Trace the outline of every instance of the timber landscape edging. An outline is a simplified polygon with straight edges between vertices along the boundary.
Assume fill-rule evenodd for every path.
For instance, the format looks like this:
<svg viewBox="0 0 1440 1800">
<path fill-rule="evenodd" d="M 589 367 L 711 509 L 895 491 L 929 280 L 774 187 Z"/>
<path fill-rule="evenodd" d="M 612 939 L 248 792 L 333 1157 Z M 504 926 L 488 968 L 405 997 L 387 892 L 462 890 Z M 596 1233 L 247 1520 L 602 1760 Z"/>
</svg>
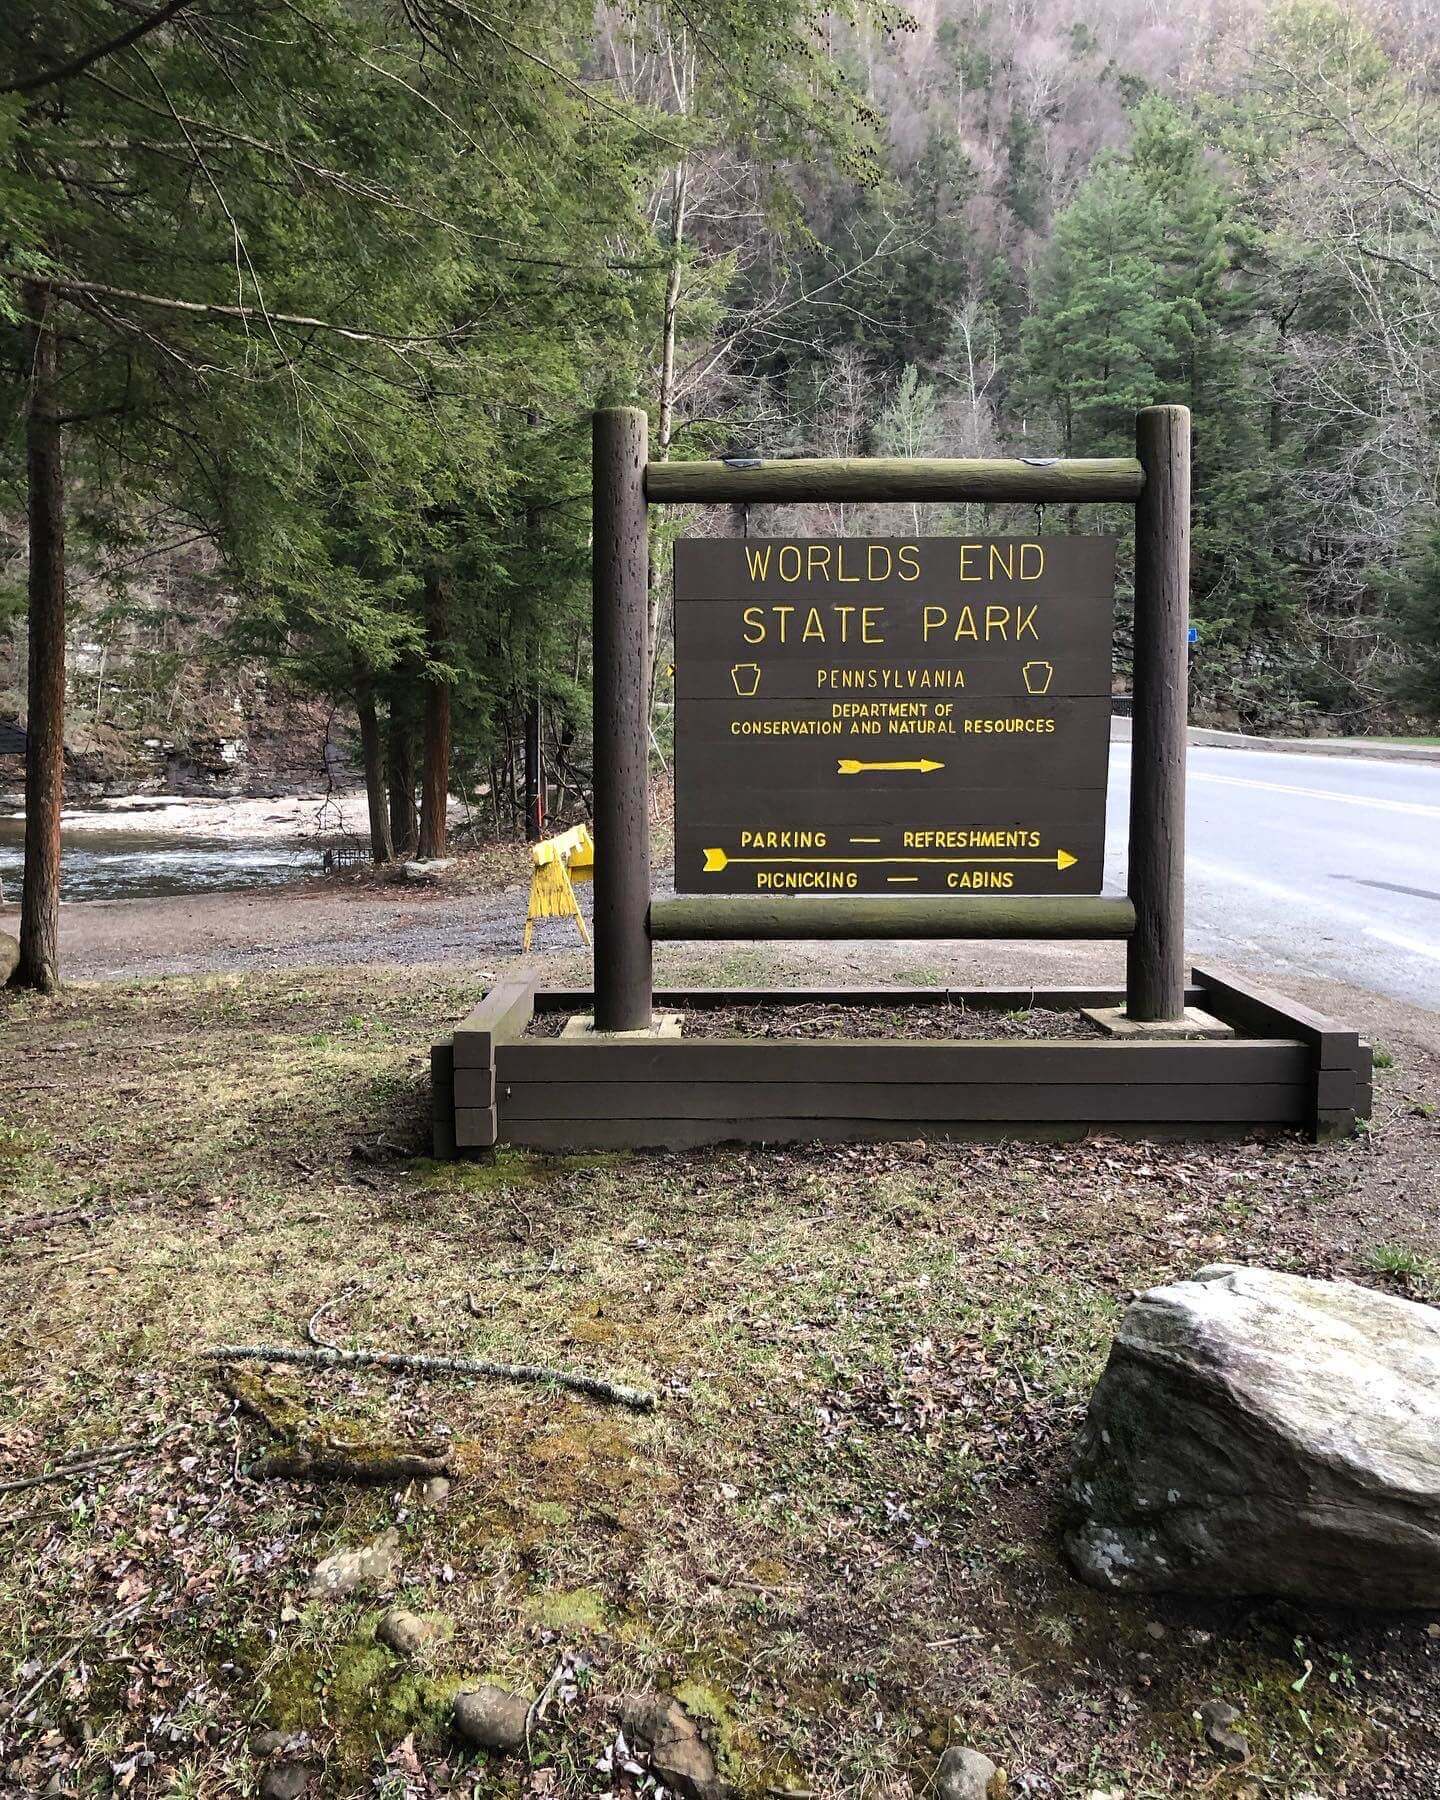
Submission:
<svg viewBox="0 0 1440 1800">
<path fill-rule="evenodd" d="M 685 1148 L 732 1142 L 756 1144 L 934 1138 L 1082 1137 L 1092 1130 L 1129 1136 L 1228 1135 L 1265 1127 L 1303 1129 L 1318 1140 L 1346 1134 L 1370 1114 L 1371 1050 L 1356 1032 L 1226 971 L 1194 969 L 1186 997 L 1236 1028 L 1237 1037 L 1220 1041 L 1188 1040 L 714 1037 L 566 1039 L 525 1035 L 535 1013 L 589 1011 L 593 999 L 586 990 L 538 989 L 531 975 L 498 981 L 433 1056 L 436 1156 L 487 1151 L 500 1144 L 546 1150 Z M 837 1005 L 915 1008 L 951 1003 L 977 1010 L 1117 1004 L 1123 995 L 1112 989 L 670 989 L 655 995 L 659 1007 Z"/>
</svg>

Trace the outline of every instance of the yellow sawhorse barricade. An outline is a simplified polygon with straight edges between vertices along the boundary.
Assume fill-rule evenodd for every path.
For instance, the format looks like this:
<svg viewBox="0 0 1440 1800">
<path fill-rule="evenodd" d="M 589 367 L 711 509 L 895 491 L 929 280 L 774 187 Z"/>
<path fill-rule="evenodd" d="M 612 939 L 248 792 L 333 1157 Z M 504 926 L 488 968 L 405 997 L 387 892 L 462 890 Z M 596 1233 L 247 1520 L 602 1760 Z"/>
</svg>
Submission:
<svg viewBox="0 0 1440 1800">
<path fill-rule="evenodd" d="M 534 868 L 524 932 L 524 951 L 530 951 L 535 921 L 547 918 L 574 918 L 583 943 L 589 947 L 590 937 L 575 896 L 573 882 L 592 879 L 595 847 L 589 829 L 582 825 L 532 845 Z"/>
</svg>

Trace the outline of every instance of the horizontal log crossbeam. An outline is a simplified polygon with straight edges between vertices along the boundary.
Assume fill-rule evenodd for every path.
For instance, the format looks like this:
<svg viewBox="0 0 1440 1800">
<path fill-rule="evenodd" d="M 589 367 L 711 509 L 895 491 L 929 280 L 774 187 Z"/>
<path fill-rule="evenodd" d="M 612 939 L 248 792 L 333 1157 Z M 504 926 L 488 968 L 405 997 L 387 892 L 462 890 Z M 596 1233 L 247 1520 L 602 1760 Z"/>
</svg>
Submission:
<svg viewBox="0 0 1440 1800">
<path fill-rule="evenodd" d="M 952 502 L 1053 504 L 1136 503 L 1143 490 L 1145 477 L 1138 459 L 1045 459 L 801 458 L 794 459 L 736 459 L 647 464 L 643 481 L 648 504 L 704 503 L 779 504 L 802 502 Z"/>
<path fill-rule="evenodd" d="M 955 896 L 877 897 L 845 895 L 816 896 L 684 896 L 651 899 L 648 930 L 654 941 L 860 939 L 874 940 L 1047 938 L 1092 940 L 1126 938 L 1135 929 L 1135 909 L 1126 896 Z"/>
</svg>

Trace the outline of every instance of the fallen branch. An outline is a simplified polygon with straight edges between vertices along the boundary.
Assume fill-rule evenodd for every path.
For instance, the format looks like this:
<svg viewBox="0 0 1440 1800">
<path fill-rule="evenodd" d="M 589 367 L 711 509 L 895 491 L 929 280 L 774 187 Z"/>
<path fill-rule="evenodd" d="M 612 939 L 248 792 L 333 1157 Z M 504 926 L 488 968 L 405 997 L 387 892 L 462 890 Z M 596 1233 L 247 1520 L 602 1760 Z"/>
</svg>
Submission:
<svg viewBox="0 0 1440 1800">
<path fill-rule="evenodd" d="M 295 1348 L 287 1346 L 229 1345 L 199 1351 L 202 1360 L 220 1363 L 250 1360 L 302 1366 L 339 1367 L 379 1367 L 427 1375 L 469 1375 L 525 1383 L 552 1384 L 598 1399 L 617 1403 L 638 1411 L 653 1411 L 657 1399 L 652 1392 L 542 1365 L 501 1363 L 482 1359 L 367 1349 L 345 1350 Z"/>
<path fill-rule="evenodd" d="M 357 1289 L 357 1283 L 348 1283 L 333 1296 L 321 1301 L 309 1318 L 305 1330 L 305 1334 L 309 1342 L 318 1348 L 337 1351 L 340 1347 L 331 1340 L 320 1336 L 318 1328 L 320 1320 L 326 1312 L 346 1299 L 352 1297 Z"/>
<path fill-rule="evenodd" d="M 147 1596 L 108 1615 L 90 1630 L 73 1640 L 68 1647 L 33 1680 L 11 1709 L 11 1717 L 22 1718 L 25 1709 L 48 1680 L 65 1667 L 74 1656 L 88 1644 L 104 1634 L 115 1625 L 129 1620 L 141 1611 L 152 1596 Z M 169 1598 L 163 1594 L 158 1598 Z"/>
<path fill-rule="evenodd" d="M 384 1446 L 357 1446 L 339 1440 L 335 1444 L 303 1445 L 269 1454 L 250 1470 L 252 1477 L 319 1481 L 330 1480 L 386 1484 L 402 1483 L 449 1473 L 449 1459 L 447 1454 L 432 1455 Z"/>
<path fill-rule="evenodd" d="M 91 1451 L 79 1452 L 48 1470 L 37 1474 L 0 1483 L 0 1494 L 7 1494 L 104 1470 L 147 1453 L 184 1428 L 176 1424 L 148 1439 L 126 1444 L 118 1444 Z"/>
<path fill-rule="evenodd" d="M 0 1242 L 11 1242 L 19 1238 L 36 1235 L 59 1226 L 87 1221 L 94 1216 L 92 1209 L 80 1205 L 62 1210 L 43 1214 L 30 1215 L 0 1224 Z"/>
<path fill-rule="evenodd" d="M 243 1412 L 260 1422 L 278 1445 L 249 1470 L 251 1477 L 371 1483 L 398 1483 L 449 1473 L 450 1445 L 433 1442 L 415 1442 L 342 1424 L 326 1430 L 315 1424 L 298 1401 L 272 1391 L 259 1374 L 221 1369 L 220 1381 Z"/>
</svg>

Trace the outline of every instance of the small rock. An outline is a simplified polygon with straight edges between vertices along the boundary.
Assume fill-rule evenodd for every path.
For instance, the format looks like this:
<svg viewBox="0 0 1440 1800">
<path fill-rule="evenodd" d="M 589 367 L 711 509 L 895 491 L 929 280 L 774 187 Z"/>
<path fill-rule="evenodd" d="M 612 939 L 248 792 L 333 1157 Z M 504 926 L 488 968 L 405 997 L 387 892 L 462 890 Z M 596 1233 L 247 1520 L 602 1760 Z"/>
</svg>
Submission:
<svg viewBox="0 0 1440 1800">
<path fill-rule="evenodd" d="M 438 884 L 445 872 L 451 868 L 454 859 L 438 858 L 423 861 L 417 860 L 407 861 L 401 865 L 402 879 L 406 882 L 433 885 Z"/>
<path fill-rule="evenodd" d="M 265 1760 L 277 1754 L 288 1743 L 287 1734 L 278 1730 L 264 1729 L 253 1733 L 249 1741 L 250 1754 L 257 1760 Z"/>
<path fill-rule="evenodd" d="M 434 1475 L 424 1481 L 419 1491 L 418 1502 L 422 1506 L 433 1509 L 439 1509 L 447 1504 L 451 1490 L 450 1479 L 442 1475 Z"/>
<path fill-rule="evenodd" d="M 1233 1729 L 1242 1716 L 1235 1707 L 1224 1701 L 1212 1700 L 1203 1704 L 1198 1711 L 1206 1742 L 1215 1752 L 1229 1760 L 1240 1762 L 1248 1760 L 1250 1753 L 1248 1741 L 1243 1732 Z"/>
<path fill-rule="evenodd" d="M 267 1770 L 261 1781 L 259 1789 L 260 1800 L 303 1800 L 314 1772 L 309 1765 L 294 1761 L 275 1764 Z"/>
<path fill-rule="evenodd" d="M 453 1635 L 453 1623 L 442 1614 L 421 1615 L 400 1607 L 391 1607 L 381 1618 L 376 1629 L 377 1640 L 399 1654 L 408 1657 L 417 1657 L 434 1644 Z"/>
<path fill-rule="evenodd" d="M 1155 1621 L 1146 1625 L 1146 1633 L 1153 1641 L 1162 1641 L 1166 1634 L 1166 1628 L 1162 1623 Z"/>
<path fill-rule="evenodd" d="M 391 1527 L 367 1544 L 357 1549 L 337 1552 L 321 1561 L 312 1573 L 309 1590 L 312 1597 L 339 1598 L 357 1591 L 379 1592 L 391 1583 L 398 1569 L 400 1533 Z"/>
<path fill-rule="evenodd" d="M 483 1686 L 456 1694 L 453 1706 L 453 1723 L 457 1734 L 470 1745 L 503 1754 L 517 1750 L 524 1742 L 529 1703 L 521 1697 L 494 1686 Z"/>
<path fill-rule="evenodd" d="M 1241 1717 L 1239 1710 L 1227 1702 L 1212 1699 L 1203 1703 L 1197 1710 L 1202 1725 L 1207 1728 L 1213 1725 L 1226 1726 L 1235 1724 Z"/>
<path fill-rule="evenodd" d="M 945 1751 L 937 1767 L 934 1791 L 939 1800 L 995 1800 L 1003 1792 L 1004 1782 L 996 1765 L 990 1758 L 971 1748 L 955 1746 Z"/>
<path fill-rule="evenodd" d="M 6 933 L 0 933 L 0 986 L 4 986 L 9 980 L 18 966 L 20 955 L 20 948 L 18 940 Z"/>
<path fill-rule="evenodd" d="M 661 1785 L 688 1800 L 718 1800 L 720 1785 L 713 1756 L 701 1737 L 698 1729 L 677 1701 L 664 1694 L 652 1693 L 630 1696 L 621 1703 L 622 1726 L 632 1746 L 645 1756 Z"/>
</svg>

